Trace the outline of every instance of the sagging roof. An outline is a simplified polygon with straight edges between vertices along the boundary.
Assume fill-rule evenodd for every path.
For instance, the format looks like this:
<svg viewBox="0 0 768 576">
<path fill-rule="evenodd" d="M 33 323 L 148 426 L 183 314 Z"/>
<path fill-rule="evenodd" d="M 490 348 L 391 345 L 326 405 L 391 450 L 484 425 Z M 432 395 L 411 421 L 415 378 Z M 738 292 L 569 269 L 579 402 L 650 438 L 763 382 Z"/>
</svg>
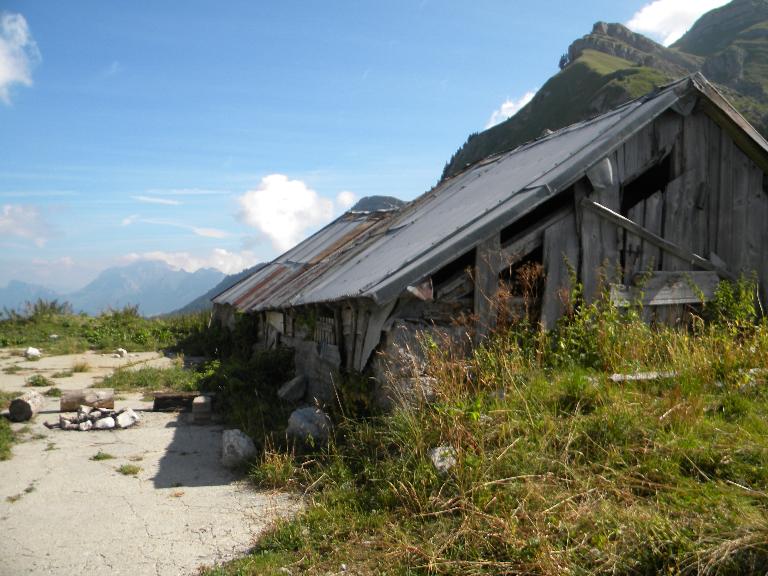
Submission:
<svg viewBox="0 0 768 576">
<path fill-rule="evenodd" d="M 345 214 L 260 270 L 214 298 L 215 304 L 229 304 L 244 312 L 283 308 L 365 297 L 379 304 L 390 302 L 409 286 L 417 283 L 443 266 L 569 187 L 614 149 L 669 108 L 687 115 L 701 99 L 705 111 L 724 127 L 761 166 L 768 166 L 768 144 L 759 134 L 709 83 L 701 74 L 695 74 L 593 119 L 570 126 L 511 151 L 482 161 L 434 188 L 397 211 Z"/>
</svg>

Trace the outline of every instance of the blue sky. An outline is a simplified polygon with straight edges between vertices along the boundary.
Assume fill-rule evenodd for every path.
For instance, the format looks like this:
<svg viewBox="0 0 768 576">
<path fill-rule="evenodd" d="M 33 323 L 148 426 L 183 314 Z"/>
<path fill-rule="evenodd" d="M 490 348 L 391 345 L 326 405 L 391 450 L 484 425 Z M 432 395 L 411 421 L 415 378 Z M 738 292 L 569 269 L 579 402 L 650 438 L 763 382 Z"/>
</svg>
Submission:
<svg viewBox="0 0 768 576">
<path fill-rule="evenodd" d="M 339 214 L 357 198 L 380 193 L 410 200 L 435 184 L 446 161 L 470 134 L 514 112 L 552 74 L 571 41 L 589 32 L 595 20 L 618 21 L 668 43 L 702 13 L 725 0 L 517 1 L 506 0 L 448 1 L 186 1 L 182 2 L 26 1 L 0 0 L 0 287 L 13 278 L 66 290 L 79 288 L 104 268 L 142 259 L 158 259 L 188 270 L 211 265 L 229 273 L 271 258 Z"/>
</svg>

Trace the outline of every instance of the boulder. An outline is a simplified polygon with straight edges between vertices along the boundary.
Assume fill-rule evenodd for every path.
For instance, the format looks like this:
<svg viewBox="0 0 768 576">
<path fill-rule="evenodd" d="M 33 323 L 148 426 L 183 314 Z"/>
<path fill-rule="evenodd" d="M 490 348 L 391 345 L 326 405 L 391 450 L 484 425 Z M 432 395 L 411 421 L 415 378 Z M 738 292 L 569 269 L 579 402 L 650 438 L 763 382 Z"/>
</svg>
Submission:
<svg viewBox="0 0 768 576">
<path fill-rule="evenodd" d="M 225 430 L 222 435 L 222 452 L 221 461 L 224 466 L 229 467 L 234 467 L 250 459 L 254 458 L 257 454 L 256 448 L 252 440 L 245 433 L 238 429 Z"/>
<path fill-rule="evenodd" d="M 81 431 L 88 431 L 92 429 L 93 428 L 93 424 L 90 420 L 86 420 L 80 423 L 79 422 L 78 429 Z"/>
<path fill-rule="evenodd" d="M 37 359 L 41 358 L 42 354 L 40 350 L 37 348 L 33 347 L 29 347 L 24 351 L 24 356 L 28 359 Z"/>
<path fill-rule="evenodd" d="M 289 402 L 299 402 L 304 397 L 307 386 L 307 381 L 305 375 L 299 375 L 282 385 L 278 390 L 277 394 L 280 399 Z"/>
<path fill-rule="evenodd" d="M 286 434 L 288 438 L 303 444 L 311 446 L 323 445 L 328 441 L 330 433 L 331 424 L 330 417 L 323 411 L 318 408 L 312 407 L 304 407 L 293 411 L 289 418 Z"/>
<path fill-rule="evenodd" d="M 129 354 L 126 349 L 122 348 L 118 348 L 115 352 L 116 357 L 125 358 L 129 357 Z"/>
<path fill-rule="evenodd" d="M 94 429 L 101 430 L 113 429 L 116 426 L 115 419 L 110 416 L 103 418 L 99 419 L 94 422 Z"/>
<path fill-rule="evenodd" d="M 439 474 L 444 475 L 448 473 L 457 463 L 455 449 L 451 446 L 439 446 L 429 451 L 429 457 L 433 465 Z"/>
<path fill-rule="evenodd" d="M 117 415 L 115 419 L 116 424 L 118 428 L 127 428 L 134 425 L 139 421 L 139 417 L 132 409 L 128 408 Z"/>
</svg>

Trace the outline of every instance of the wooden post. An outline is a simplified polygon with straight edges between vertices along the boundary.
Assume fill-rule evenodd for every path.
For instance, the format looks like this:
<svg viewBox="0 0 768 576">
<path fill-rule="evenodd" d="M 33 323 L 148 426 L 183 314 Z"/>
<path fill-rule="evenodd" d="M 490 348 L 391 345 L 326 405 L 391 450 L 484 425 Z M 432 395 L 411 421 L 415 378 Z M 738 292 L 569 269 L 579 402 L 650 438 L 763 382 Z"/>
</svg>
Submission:
<svg viewBox="0 0 768 576">
<path fill-rule="evenodd" d="M 499 233 L 477 246 L 476 250 L 474 278 L 474 311 L 477 318 L 476 329 L 476 334 L 479 340 L 487 336 L 490 331 L 494 329 L 497 321 L 496 298 L 498 292 L 501 251 Z"/>
</svg>

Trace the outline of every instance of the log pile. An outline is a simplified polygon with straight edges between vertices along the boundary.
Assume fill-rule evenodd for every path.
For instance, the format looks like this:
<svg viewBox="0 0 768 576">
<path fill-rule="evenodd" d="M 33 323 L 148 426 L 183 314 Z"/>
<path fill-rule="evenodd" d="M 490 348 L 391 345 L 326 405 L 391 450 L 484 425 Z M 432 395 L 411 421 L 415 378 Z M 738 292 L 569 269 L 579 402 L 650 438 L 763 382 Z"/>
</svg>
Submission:
<svg viewBox="0 0 768 576">
<path fill-rule="evenodd" d="M 59 428 L 63 430 L 75 430 L 82 431 L 119 429 L 128 428 L 138 423 L 141 418 L 130 408 L 117 410 L 106 408 L 95 408 L 85 405 L 81 405 L 75 414 L 61 415 L 58 423 L 52 424 L 45 422 L 45 426 L 49 428 Z"/>
</svg>

